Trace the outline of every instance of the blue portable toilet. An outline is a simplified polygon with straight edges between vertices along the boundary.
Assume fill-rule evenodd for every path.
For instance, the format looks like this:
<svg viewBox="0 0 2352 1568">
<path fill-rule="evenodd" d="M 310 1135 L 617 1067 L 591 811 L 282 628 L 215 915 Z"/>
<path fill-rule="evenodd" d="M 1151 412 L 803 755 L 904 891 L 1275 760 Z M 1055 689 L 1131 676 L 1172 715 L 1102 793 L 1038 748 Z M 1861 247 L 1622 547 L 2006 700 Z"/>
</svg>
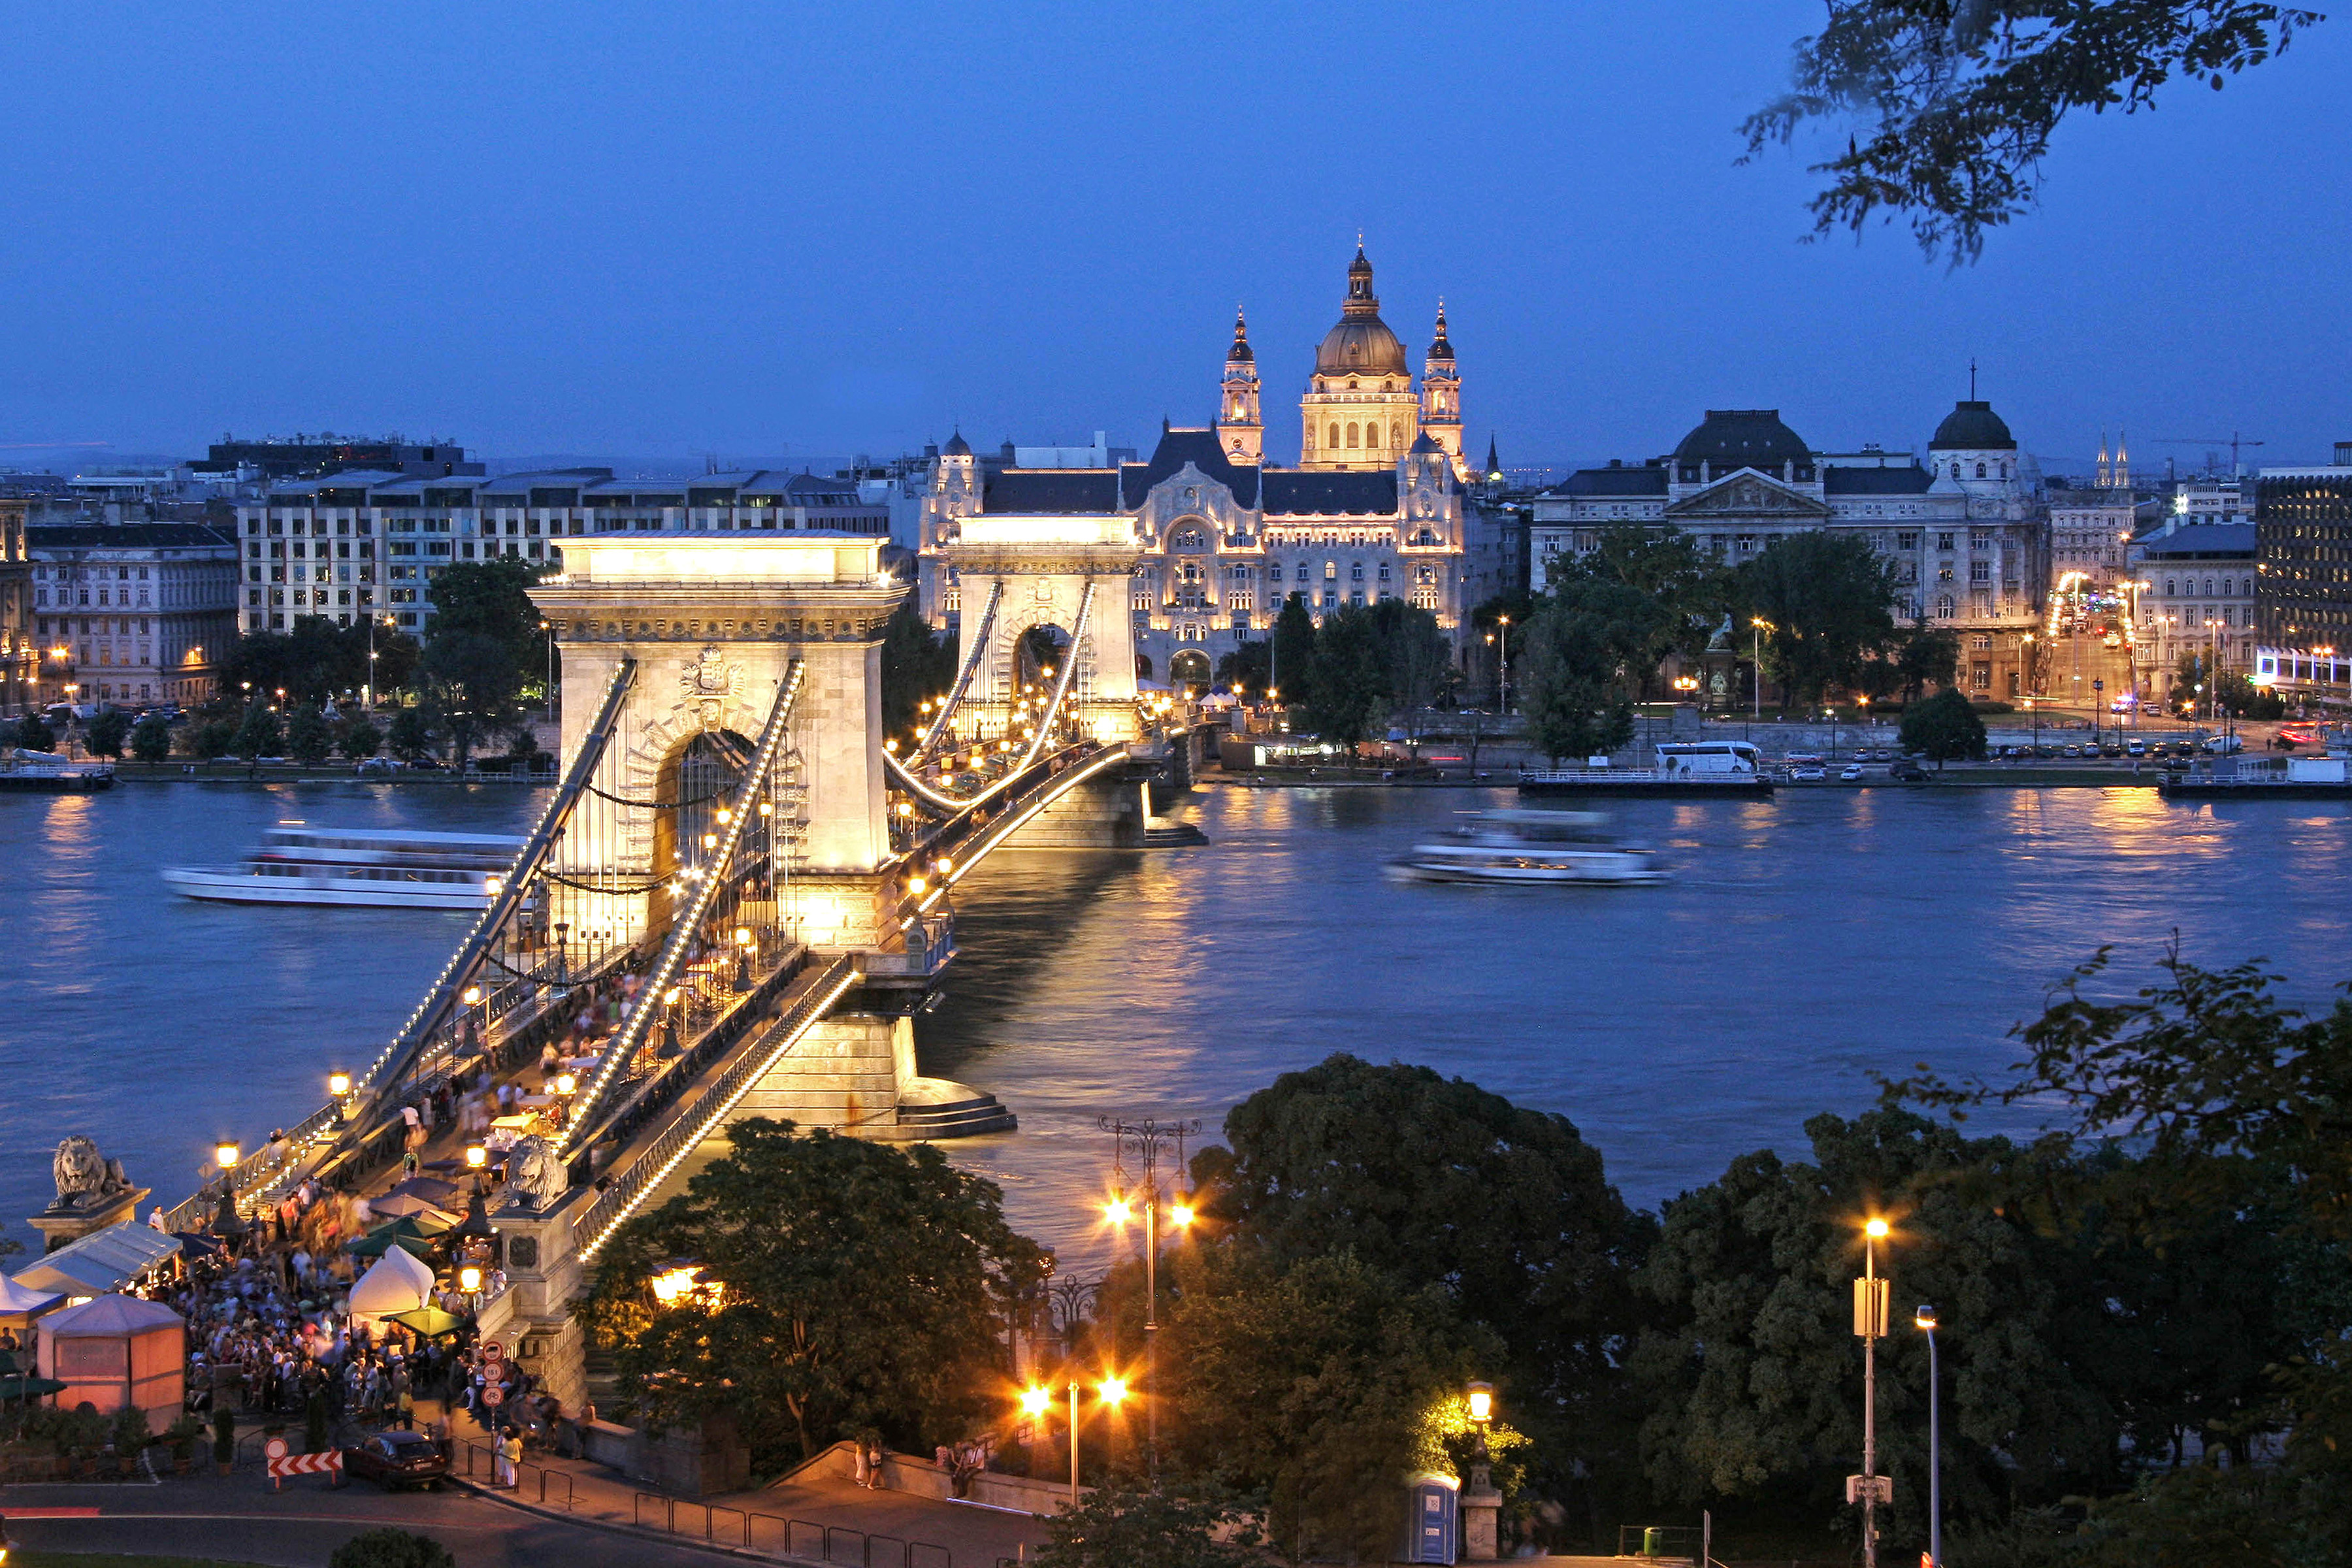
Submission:
<svg viewBox="0 0 2352 1568">
<path fill-rule="evenodd" d="M 1459 1480 L 1453 1476 L 1425 1471 L 1407 1478 L 1410 1509 L 1401 1561 L 1409 1564 L 1455 1564 L 1459 1547 Z"/>
</svg>

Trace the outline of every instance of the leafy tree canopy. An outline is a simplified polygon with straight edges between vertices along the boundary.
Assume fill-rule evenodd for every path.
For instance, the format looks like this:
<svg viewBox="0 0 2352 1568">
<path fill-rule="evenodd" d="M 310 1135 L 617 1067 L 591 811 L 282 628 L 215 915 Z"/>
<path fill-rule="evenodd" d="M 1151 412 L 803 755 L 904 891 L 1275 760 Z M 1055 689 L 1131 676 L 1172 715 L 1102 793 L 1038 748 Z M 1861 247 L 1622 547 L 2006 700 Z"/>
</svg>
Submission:
<svg viewBox="0 0 2352 1568">
<path fill-rule="evenodd" d="M 2249 0 L 1830 0 L 1825 27 L 1797 44 L 1794 88 L 1742 123 L 1750 158 L 1818 121 L 1863 121 L 1843 153 L 1811 167 L 1825 184 L 1811 204 L 1816 237 L 1905 216 L 1927 255 L 1947 254 L 1955 266 L 1978 258 L 1988 233 L 2031 209 L 2053 133 L 2070 114 L 2153 109 L 2159 91 L 2177 76 L 2221 89 L 2226 79 L 2284 51 L 2295 30 L 2322 19 L 2316 12 Z"/>
<path fill-rule="evenodd" d="M 306 703 L 293 710 L 287 726 L 287 746 L 289 753 L 299 763 L 314 766 L 327 760 L 333 752 L 334 731 L 317 705 Z"/>
<path fill-rule="evenodd" d="M 902 600 L 885 625 L 880 655 L 881 697 L 885 734 L 904 739 L 919 732 L 929 721 L 919 709 L 922 701 L 943 700 L 952 687 L 958 671 L 956 645 L 945 633 L 935 631 L 919 612 L 912 595 Z"/>
<path fill-rule="evenodd" d="M 1784 699 L 1802 707 L 1818 703 L 1831 688 L 1860 685 L 1865 661 L 1895 644 L 1896 634 L 1890 608 L 1897 599 L 1894 565 L 1879 557 L 1864 537 L 1811 531 L 1781 536 L 1737 571 L 1738 587 L 1748 617 L 1765 620 L 1762 643 L 1768 672 L 1783 688 Z"/>
<path fill-rule="evenodd" d="M 87 729 L 87 745 L 92 753 L 101 757 L 121 758 L 131 727 L 131 716 L 117 710 L 109 710 L 91 721 Z"/>
<path fill-rule="evenodd" d="M 1262 1568 L 1267 1559 L 1258 1548 L 1259 1531 L 1232 1505 L 1170 1496 L 1167 1492 L 1100 1488 L 1088 1494 L 1075 1509 L 1062 1510 L 1047 1521 L 1052 1538 L 1035 1555 L 1039 1568 Z"/>
<path fill-rule="evenodd" d="M 1263 696 L 1271 684 L 1271 639 L 1244 640 L 1220 657 L 1213 672 L 1215 681 L 1238 694 L 1254 693 Z"/>
<path fill-rule="evenodd" d="M 962 1437 L 967 1422 L 1001 1408 L 1003 1319 L 1012 1301 L 1045 1278 L 1046 1255 L 1005 1225 L 995 1184 L 955 1169 L 932 1147 L 905 1149 L 753 1118 L 730 1128 L 731 1150 L 692 1179 L 686 1194 L 621 1228 L 603 1256 L 596 1289 L 577 1310 L 592 1332 L 614 1348 L 619 1384 L 659 1427 L 688 1425 L 712 1414 L 731 1415 L 761 1464 L 808 1455 L 858 1427 L 875 1426 L 903 1447 Z M 724 1290 L 719 1299 L 656 1309 L 648 1282 L 678 1258 L 694 1259 Z"/>
<path fill-rule="evenodd" d="M 1949 686 L 1924 702 L 1906 710 L 1899 734 L 1904 749 L 1921 752 L 1939 764 L 1954 759 L 1982 759 L 1987 753 L 1987 733 L 1982 722 L 1962 692 Z"/>
<path fill-rule="evenodd" d="M 520 719 L 520 684 L 509 647 L 490 634 L 436 626 L 422 663 L 425 687 L 454 745 L 457 765 L 463 769 L 477 742 L 513 726 Z"/>
<path fill-rule="evenodd" d="M 1528 623 L 1521 646 L 1517 705 L 1527 718 L 1531 740 L 1553 761 L 1611 752 L 1632 739 L 1633 687 L 1650 671 L 1672 634 L 1672 615 L 1659 600 L 1641 589 L 1599 576 L 1582 576 L 1559 582 L 1552 600 Z"/>
<path fill-rule="evenodd" d="M 545 667 L 545 649 L 541 617 L 526 591 L 539 577 L 542 569 L 516 558 L 499 557 L 482 562 L 455 563 L 440 568 L 427 590 L 436 613 L 429 627 L 432 642 L 457 636 L 482 637 L 497 644 L 512 662 L 512 677 L 518 684 L 541 676 Z"/>
<path fill-rule="evenodd" d="M 1620 585 L 1645 595 L 1658 612 L 1648 618 L 1638 647 L 1629 654 L 1629 673 L 1636 689 L 1645 690 L 1660 662 L 1673 651 L 1694 655 L 1702 651 L 1725 616 L 1732 613 L 1735 595 L 1733 573 L 1685 530 L 1666 525 L 1622 524 L 1600 529 L 1591 552 L 1559 559 L 1552 575 L 1556 595 L 1563 592 L 1561 585 L 1588 582 Z"/>
<path fill-rule="evenodd" d="M 1275 689 L 1288 693 L 1288 701 L 1304 704 L 1314 686 L 1318 631 L 1302 593 L 1288 594 L 1276 618 L 1272 637 L 1270 680 Z"/>
<path fill-rule="evenodd" d="M 1303 692 L 1306 723 L 1314 733 L 1352 747 L 1376 733 L 1382 726 L 1392 703 L 1379 621 L 1370 606 L 1345 605 L 1328 611 L 1314 635 L 1314 650 Z"/>
<path fill-rule="evenodd" d="M 328 1568 L 457 1568 L 457 1560 L 448 1549 L 429 1538 L 394 1528 L 382 1528 L 364 1532 L 338 1546 L 328 1558 Z"/>
<path fill-rule="evenodd" d="M 1447 1079 L 1423 1067 L 1375 1065 L 1340 1054 L 1304 1072 L 1286 1074 L 1228 1113 L 1225 1149 L 1205 1150 L 1195 1170 L 1213 1188 L 1213 1215 L 1232 1224 L 1240 1247 L 1281 1260 L 1346 1253 L 1408 1291 L 1437 1287 L 1465 1321 L 1493 1332 L 1508 1355 L 1502 1366 L 1515 1421 L 1535 1436 L 1555 1479 L 1580 1461 L 1605 1467 L 1618 1415 L 1616 1357 L 1634 1329 L 1626 1280 L 1652 1233 L 1605 1179 L 1601 1158 L 1566 1118 L 1521 1107 L 1458 1079 Z"/>
<path fill-rule="evenodd" d="M 151 715 L 141 720 L 131 731 L 131 743 L 133 756 L 142 763 L 161 763 L 169 759 L 172 744 L 172 736 L 169 725 L 160 715 Z"/>
<path fill-rule="evenodd" d="M 29 752 L 54 752 L 57 742 L 54 732 L 44 718 L 37 714 L 26 714 L 16 721 L 14 726 L 13 746 Z"/>
</svg>

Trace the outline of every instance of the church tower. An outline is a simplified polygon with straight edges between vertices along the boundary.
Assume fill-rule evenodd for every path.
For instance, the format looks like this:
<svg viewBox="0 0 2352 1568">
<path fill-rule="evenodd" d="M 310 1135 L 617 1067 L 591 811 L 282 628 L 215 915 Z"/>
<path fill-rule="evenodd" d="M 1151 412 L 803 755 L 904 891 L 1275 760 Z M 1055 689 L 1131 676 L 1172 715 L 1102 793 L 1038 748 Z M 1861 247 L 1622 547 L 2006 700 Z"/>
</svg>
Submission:
<svg viewBox="0 0 2352 1568">
<path fill-rule="evenodd" d="M 1448 335 L 1444 304 L 1441 299 L 1437 311 L 1433 340 L 1426 356 L 1422 386 L 1420 425 L 1447 453 L 1458 480 L 1466 482 L 1469 475 L 1464 461 L 1459 374 Z"/>
<path fill-rule="evenodd" d="M 1317 470 L 1381 470 L 1392 468 L 1409 451 L 1419 434 L 1420 399 L 1414 391 L 1403 344 L 1380 317 L 1371 266 L 1360 247 L 1349 268 L 1342 316 L 1320 344 L 1307 390 L 1302 398 L 1301 468 Z"/>
<path fill-rule="evenodd" d="M 1228 460 L 1237 465 L 1257 464 L 1263 461 L 1263 426 L 1261 415 L 1259 381 L 1243 313 L 1237 310 L 1234 341 L 1225 363 L 1221 391 L 1220 414 L 1216 428 L 1220 444 Z"/>
</svg>

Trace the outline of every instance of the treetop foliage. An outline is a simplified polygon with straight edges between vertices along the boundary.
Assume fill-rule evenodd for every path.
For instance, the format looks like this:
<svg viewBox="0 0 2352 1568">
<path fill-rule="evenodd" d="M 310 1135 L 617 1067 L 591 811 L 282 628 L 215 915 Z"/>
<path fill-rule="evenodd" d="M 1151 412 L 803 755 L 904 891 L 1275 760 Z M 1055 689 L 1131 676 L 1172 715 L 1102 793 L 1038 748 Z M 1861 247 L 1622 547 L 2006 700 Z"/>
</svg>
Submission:
<svg viewBox="0 0 2352 1568">
<path fill-rule="evenodd" d="M 1906 216 L 1923 251 L 1961 266 L 1979 257 L 1987 235 L 2032 207 L 2053 133 L 2070 113 L 2153 110 L 2159 91 L 2177 76 L 2221 89 L 2227 79 L 2282 53 L 2296 30 L 2324 19 L 2318 12 L 2249 0 L 1830 0 L 1825 27 L 1797 44 L 1793 89 L 1743 121 L 1748 160 L 1818 121 L 1864 121 L 1841 154 L 1810 166 L 1826 184 L 1811 204 L 1815 237 Z"/>
</svg>

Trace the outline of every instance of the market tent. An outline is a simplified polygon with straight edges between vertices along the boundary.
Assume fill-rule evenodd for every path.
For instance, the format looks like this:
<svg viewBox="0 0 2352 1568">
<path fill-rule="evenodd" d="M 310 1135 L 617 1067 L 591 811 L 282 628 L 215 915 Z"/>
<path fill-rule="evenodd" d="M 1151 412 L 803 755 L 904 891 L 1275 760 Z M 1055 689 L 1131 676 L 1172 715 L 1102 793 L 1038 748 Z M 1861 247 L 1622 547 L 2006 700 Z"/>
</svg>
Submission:
<svg viewBox="0 0 2352 1568">
<path fill-rule="evenodd" d="M 347 1303 L 351 1318 L 373 1323 L 397 1312 L 411 1311 L 424 1305 L 430 1298 L 435 1279 L 430 1268 L 401 1248 L 388 1250 L 352 1288 Z"/>
<path fill-rule="evenodd" d="M 63 1382 L 58 1402 L 68 1407 L 88 1400 L 103 1414 L 132 1405 L 145 1412 L 151 1430 L 161 1432 L 180 1415 L 184 1403 L 185 1326 L 181 1315 L 167 1307 L 133 1297 L 109 1294 L 47 1316 L 37 1323 L 39 1374 Z"/>
<path fill-rule="evenodd" d="M 422 1195 L 394 1192 L 371 1201 L 371 1208 L 375 1215 L 390 1218 L 415 1217 L 426 1224 L 437 1223 L 446 1228 L 458 1223 L 459 1216 L 449 1213 Z"/>
<path fill-rule="evenodd" d="M 5 1277 L 0 1277 L 0 1329 L 24 1331 L 33 1320 L 62 1304 L 65 1299 L 64 1292 L 35 1289 Z"/>
<path fill-rule="evenodd" d="M 431 1237 L 446 1231 L 449 1226 L 418 1215 L 404 1215 L 388 1224 L 378 1226 L 362 1238 L 348 1245 L 347 1251 L 358 1257 L 379 1258 L 395 1250 L 404 1250 L 411 1255 L 422 1258 L 432 1250 Z"/>
<path fill-rule="evenodd" d="M 414 1310 L 388 1314 L 386 1321 L 408 1328 L 427 1338 L 432 1338 L 457 1331 L 468 1321 L 435 1305 L 428 1304 Z"/>
<path fill-rule="evenodd" d="M 77 1239 L 16 1273 L 16 1282 L 37 1290 L 60 1292 L 69 1299 L 93 1297 L 115 1291 L 142 1279 L 180 1254 L 181 1245 L 175 1237 L 136 1220 L 127 1220 Z"/>
</svg>

